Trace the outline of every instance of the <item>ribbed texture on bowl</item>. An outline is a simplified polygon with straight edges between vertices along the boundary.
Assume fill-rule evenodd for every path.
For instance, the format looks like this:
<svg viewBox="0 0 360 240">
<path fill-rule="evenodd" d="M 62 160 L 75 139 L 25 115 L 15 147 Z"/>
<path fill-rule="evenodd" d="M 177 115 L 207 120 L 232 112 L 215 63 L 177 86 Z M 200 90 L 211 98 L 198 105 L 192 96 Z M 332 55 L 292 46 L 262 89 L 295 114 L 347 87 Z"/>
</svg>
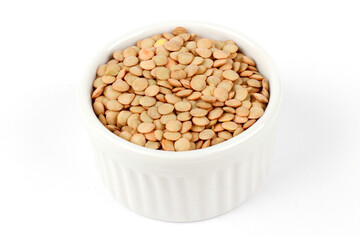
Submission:
<svg viewBox="0 0 360 240">
<path fill-rule="evenodd" d="M 263 179 L 267 172 L 272 155 L 272 150 L 273 140 L 257 147 L 255 151 L 240 159 L 219 169 L 208 170 L 202 173 L 181 176 L 176 176 L 160 173 L 158 174 L 151 171 L 143 172 L 125 166 L 117 159 L 110 157 L 99 149 L 96 149 L 96 163 L 99 171 L 105 184 L 114 196 L 128 208 L 140 214 L 148 217 L 166 221 L 183 222 L 202 220 L 217 216 L 226 212 L 238 206 L 246 200 L 257 188 L 261 184 Z M 238 155 L 233 158 L 238 158 L 241 154 Z"/>
<path fill-rule="evenodd" d="M 149 217 L 166 221 L 186 222 L 207 219 L 224 213 L 236 207 L 246 200 L 262 182 L 272 156 L 272 150 L 276 123 L 281 101 L 281 84 L 275 65 L 267 53 L 255 42 L 238 32 L 216 24 L 190 21 L 175 21 L 155 24 L 121 36 L 113 44 L 106 46 L 92 62 L 79 86 L 78 99 L 80 112 L 94 148 L 99 171 L 105 183 L 116 198 L 129 208 L 138 213 Z M 224 41 L 230 39 L 237 43 L 241 51 L 254 59 L 260 72 L 269 80 L 271 94 L 268 105 L 263 116 L 251 127 L 237 136 L 215 146 L 197 151 L 181 152 L 172 152 L 157 151 L 140 147 L 126 141 L 109 132 L 98 120 L 93 110 L 90 97 L 93 89 L 94 71 L 99 65 L 105 63 L 116 49 L 123 49 L 135 43 L 139 40 L 161 32 L 168 32 L 178 26 L 182 26 L 199 35 Z"/>
</svg>

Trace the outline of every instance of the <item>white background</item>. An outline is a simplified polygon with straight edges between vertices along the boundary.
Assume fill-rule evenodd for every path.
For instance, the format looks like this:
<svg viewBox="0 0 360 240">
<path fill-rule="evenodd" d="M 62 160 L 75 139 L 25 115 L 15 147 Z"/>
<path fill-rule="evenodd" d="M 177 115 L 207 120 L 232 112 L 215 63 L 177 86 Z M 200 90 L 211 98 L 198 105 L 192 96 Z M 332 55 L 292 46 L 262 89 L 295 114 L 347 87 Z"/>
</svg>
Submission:
<svg viewBox="0 0 360 240">
<path fill-rule="evenodd" d="M 354 1 L 197 1 L 193 0 L 173 1 L 115 1 L 81 2 L 74 1 L 0 1 L 1 42 L 0 47 L 0 114 L 0 239 L 240 239 L 245 235 L 268 239 L 287 235 L 316 238 L 321 236 L 360 235 L 360 76 L 360 47 L 359 8 Z M 127 210 L 106 191 L 96 171 L 89 142 L 80 120 L 76 103 L 76 88 L 87 63 L 100 48 L 123 33 L 150 23 L 176 19 L 199 20 L 215 22 L 238 30 L 254 39 L 268 51 L 278 65 L 284 88 L 284 96 L 273 165 L 264 185 L 241 207 L 225 215 L 206 221 L 184 224 L 167 223 L 145 218 Z"/>
</svg>

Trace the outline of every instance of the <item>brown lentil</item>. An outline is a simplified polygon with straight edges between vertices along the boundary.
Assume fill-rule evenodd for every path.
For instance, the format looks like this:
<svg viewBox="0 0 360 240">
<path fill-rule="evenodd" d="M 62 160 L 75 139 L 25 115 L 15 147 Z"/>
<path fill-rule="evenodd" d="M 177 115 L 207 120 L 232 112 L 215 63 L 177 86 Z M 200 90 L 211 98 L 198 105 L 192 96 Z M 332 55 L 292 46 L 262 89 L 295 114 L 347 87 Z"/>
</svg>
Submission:
<svg viewBox="0 0 360 240">
<path fill-rule="evenodd" d="M 232 134 L 230 132 L 226 131 L 222 131 L 218 133 L 217 132 L 218 137 L 223 138 L 221 139 L 227 140 L 231 138 L 232 138 Z"/>
<path fill-rule="evenodd" d="M 107 102 L 106 107 L 108 110 L 115 111 L 119 111 L 123 109 L 123 106 L 119 101 L 115 100 L 109 100 L 111 101 Z"/>
<path fill-rule="evenodd" d="M 144 92 L 146 96 L 150 96 L 151 97 L 155 96 L 159 93 L 160 89 L 159 86 L 155 85 L 150 85 L 152 86 L 147 87 Z"/>
<path fill-rule="evenodd" d="M 225 122 L 230 121 L 234 118 L 234 114 L 226 113 L 225 113 L 217 120 L 220 122 Z"/>
<path fill-rule="evenodd" d="M 146 107 L 150 107 L 154 105 L 155 105 L 156 101 L 156 99 L 152 97 L 144 96 L 145 97 L 141 97 L 139 100 L 140 105 L 141 105 L 146 108 Z"/>
<path fill-rule="evenodd" d="M 179 139 L 175 142 L 174 147 L 176 151 L 186 151 L 190 150 L 190 141 L 186 138 L 181 138 Z"/>
<path fill-rule="evenodd" d="M 234 123 L 236 122 L 228 121 L 230 122 L 226 122 L 222 123 L 222 127 L 227 130 L 231 132 L 235 131 L 238 127 L 238 124 Z"/>
<path fill-rule="evenodd" d="M 253 120 L 248 120 L 247 122 L 243 124 L 243 129 L 246 129 L 253 125 L 256 121 L 255 119 L 251 119 Z"/>
<path fill-rule="evenodd" d="M 177 132 L 180 131 L 180 130 L 182 126 L 181 122 L 177 120 L 171 120 L 167 122 L 166 125 L 166 130 L 173 132 Z"/>
<path fill-rule="evenodd" d="M 170 113 L 174 110 L 174 106 L 171 104 L 165 103 L 158 107 L 157 111 L 158 109 L 158 111 L 161 115 L 165 115 Z"/>
<path fill-rule="evenodd" d="M 153 51 L 149 48 L 144 48 L 140 50 L 139 53 L 139 59 L 144 61 L 145 60 L 150 60 L 154 55 L 154 51 Z"/>
<path fill-rule="evenodd" d="M 267 97 L 266 97 L 263 95 L 258 93 L 254 93 L 253 95 L 255 99 L 259 101 L 260 102 L 264 103 L 268 103 L 268 101 Z"/>
<path fill-rule="evenodd" d="M 197 42 L 197 47 L 200 48 L 209 48 L 207 49 L 211 48 L 212 44 L 212 40 L 207 38 L 201 38 L 203 39 L 199 39 Z"/>
<path fill-rule="evenodd" d="M 217 87 L 214 91 L 213 95 L 216 97 L 217 101 L 224 102 L 228 100 L 228 91 L 225 89 L 221 87 Z"/>
<path fill-rule="evenodd" d="M 155 73 L 157 78 L 161 80 L 165 80 L 169 79 L 170 75 L 170 70 L 168 68 L 164 67 L 157 67 Z"/>
<path fill-rule="evenodd" d="M 180 137 L 181 139 L 181 134 L 178 132 L 164 132 L 163 137 L 168 140 L 173 141 L 175 141 L 179 139 Z"/>
<path fill-rule="evenodd" d="M 206 85 L 206 76 L 202 75 L 197 75 L 193 77 L 190 83 L 192 88 L 193 89 L 197 91 L 201 91 L 205 89 Z"/>
<path fill-rule="evenodd" d="M 199 138 L 203 140 L 207 140 L 211 139 L 215 136 L 215 132 L 213 130 L 209 129 L 205 129 L 204 131 L 200 132 L 199 137 Z"/>
<path fill-rule="evenodd" d="M 224 112 L 223 109 L 219 108 L 217 108 L 213 109 L 213 110 L 209 112 L 208 118 L 211 120 L 213 120 L 219 118 L 223 113 Z"/>
<path fill-rule="evenodd" d="M 189 102 L 181 101 L 179 102 L 177 102 L 174 106 L 176 111 L 183 112 L 190 111 L 191 107 L 191 104 Z"/>
<path fill-rule="evenodd" d="M 170 113 L 170 114 L 163 115 L 160 119 L 160 121 L 162 124 L 166 124 L 167 122 L 172 120 L 176 120 L 177 117 L 176 116 L 174 113 Z"/>
<path fill-rule="evenodd" d="M 147 141 L 147 144 L 146 142 L 145 147 L 153 149 L 155 149 L 155 150 L 159 148 L 160 147 L 160 143 L 159 142 L 151 141 Z"/>
<path fill-rule="evenodd" d="M 130 87 L 127 82 L 124 81 L 120 79 L 116 80 L 111 86 L 114 90 L 121 92 L 129 91 Z"/>
<path fill-rule="evenodd" d="M 126 57 L 123 62 L 125 66 L 132 66 L 136 65 L 139 61 L 139 59 L 135 56 L 128 56 L 130 57 Z"/>
<path fill-rule="evenodd" d="M 208 118 L 204 117 L 193 117 L 192 120 L 193 123 L 198 126 L 204 126 L 208 125 L 210 121 L 209 120 Z"/>
<path fill-rule="evenodd" d="M 136 91 L 141 91 L 145 90 L 148 86 L 148 81 L 144 78 L 136 78 L 132 83 L 132 85 L 131 85 L 135 92 Z"/>
<path fill-rule="evenodd" d="M 264 110 L 260 107 L 252 107 L 251 109 L 250 107 L 250 112 L 248 118 L 251 119 L 257 119 L 261 117 L 264 113 Z"/>
<path fill-rule="evenodd" d="M 207 115 L 208 111 L 207 111 L 204 109 L 198 108 L 194 108 L 196 109 L 192 109 L 190 112 L 191 115 L 195 117 L 203 117 Z"/>
<path fill-rule="evenodd" d="M 146 140 L 143 134 L 135 134 L 131 137 L 130 142 L 131 142 L 136 144 L 140 146 L 145 146 Z"/>
<path fill-rule="evenodd" d="M 203 58 L 208 58 L 210 57 L 212 53 L 209 49 L 205 48 L 196 48 L 196 53 Z"/>
<path fill-rule="evenodd" d="M 181 53 L 183 54 L 179 54 L 178 57 L 178 61 L 180 64 L 184 64 L 185 65 L 190 64 L 193 60 L 194 57 L 193 54 L 189 53 Z"/>
<path fill-rule="evenodd" d="M 184 27 L 177 27 L 170 33 L 157 34 L 137 42 L 135 46 L 116 50 L 113 54 L 113 59 L 97 68 L 91 96 L 93 100 L 93 108 L 101 123 L 109 130 L 118 136 L 135 144 L 149 148 L 170 151 L 186 151 L 209 147 L 227 140 L 240 134 L 255 123 L 264 113 L 270 97 L 268 80 L 257 70 L 255 61 L 250 57 L 239 52 L 239 48 L 234 41 L 220 41 L 207 38 L 200 38 L 195 34 L 188 33 Z"/>
<path fill-rule="evenodd" d="M 148 133 L 154 130 L 155 129 L 155 125 L 152 123 L 142 123 L 138 125 L 137 131 L 140 133 Z"/>
<path fill-rule="evenodd" d="M 181 112 L 177 114 L 177 119 L 180 121 L 186 121 L 190 120 L 192 116 L 191 116 L 189 112 Z"/>
</svg>

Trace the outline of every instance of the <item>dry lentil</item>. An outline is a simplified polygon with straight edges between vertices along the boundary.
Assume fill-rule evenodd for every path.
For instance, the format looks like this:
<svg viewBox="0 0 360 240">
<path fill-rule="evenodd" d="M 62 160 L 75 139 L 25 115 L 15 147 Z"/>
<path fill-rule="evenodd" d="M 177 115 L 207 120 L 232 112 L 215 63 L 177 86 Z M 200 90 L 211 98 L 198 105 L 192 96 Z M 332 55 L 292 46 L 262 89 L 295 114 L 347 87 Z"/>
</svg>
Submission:
<svg viewBox="0 0 360 240">
<path fill-rule="evenodd" d="M 238 127 L 238 126 L 235 122 L 229 121 L 230 122 L 226 122 L 222 123 L 222 127 L 227 130 L 231 132 L 235 131 Z"/>
<path fill-rule="evenodd" d="M 136 144 L 140 146 L 145 146 L 146 140 L 143 134 L 135 134 L 131 137 L 130 142 L 131 142 Z"/>
<path fill-rule="evenodd" d="M 138 125 L 137 131 L 140 133 L 148 133 L 154 130 L 155 129 L 155 125 L 152 123 L 142 123 Z"/>
<path fill-rule="evenodd" d="M 195 50 L 197 54 L 203 58 L 208 58 L 210 57 L 212 53 L 209 49 L 205 48 L 196 48 L 196 50 Z"/>
<path fill-rule="evenodd" d="M 94 111 L 96 114 L 97 115 L 104 114 L 105 111 L 104 106 L 101 102 L 94 102 L 93 105 Z"/>
<path fill-rule="evenodd" d="M 180 130 L 182 126 L 181 122 L 177 120 L 171 120 L 167 122 L 165 127 L 166 129 L 167 130 L 172 132 L 176 132 L 180 131 Z"/>
<path fill-rule="evenodd" d="M 225 71 L 224 71 L 222 75 L 225 79 L 230 79 L 228 80 L 234 81 L 239 78 L 238 72 L 237 74 L 235 71 L 231 70 L 227 70 Z"/>
<path fill-rule="evenodd" d="M 227 51 L 231 53 L 235 53 L 238 49 L 238 47 L 234 44 L 226 44 L 223 48 L 224 51 Z"/>
<path fill-rule="evenodd" d="M 226 131 L 222 131 L 218 133 L 217 132 L 218 137 L 223 138 L 221 139 L 227 140 L 231 138 L 232 138 L 232 134 L 230 132 Z"/>
<path fill-rule="evenodd" d="M 148 81 L 144 78 L 139 78 L 141 77 L 137 78 L 132 82 L 132 85 L 131 85 L 134 91 L 141 91 L 145 90 L 148 86 Z"/>
<path fill-rule="evenodd" d="M 208 111 L 207 111 L 204 109 L 198 108 L 194 108 L 196 109 L 192 109 L 190 112 L 191 115 L 195 117 L 203 117 L 207 115 Z"/>
<path fill-rule="evenodd" d="M 150 107 L 154 105 L 155 105 L 156 101 L 156 99 L 152 97 L 144 96 L 145 97 L 141 97 L 139 100 L 140 105 L 142 105 L 144 107 Z"/>
<path fill-rule="evenodd" d="M 115 63 L 109 64 L 111 63 L 108 63 L 105 70 L 105 75 L 111 76 L 115 76 L 118 75 L 119 71 L 121 70 L 120 66 Z"/>
<path fill-rule="evenodd" d="M 178 57 L 178 62 L 181 64 L 185 64 L 183 65 L 190 64 L 192 62 L 194 57 L 193 54 L 189 53 L 181 53 L 183 54 L 179 54 Z"/>
<path fill-rule="evenodd" d="M 107 124 L 112 125 L 116 125 L 117 119 L 117 115 L 118 117 L 119 112 L 115 111 L 110 111 L 112 110 L 108 111 L 105 113 L 106 117 L 106 120 Z"/>
<path fill-rule="evenodd" d="M 255 119 L 251 119 L 253 120 L 249 120 L 243 124 L 243 129 L 246 129 L 253 125 L 256 121 Z"/>
<path fill-rule="evenodd" d="M 241 106 L 241 101 L 237 99 L 229 99 L 231 100 L 227 100 L 225 103 L 226 106 L 233 107 L 237 107 Z"/>
<path fill-rule="evenodd" d="M 210 121 L 209 120 L 208 118 L 204 117 L 193 117 L 192 120 L 193 123 L 198 126 L 204 126 L 208 125 Z"/>
<path fill-rule="evenodd" d="M 174 147 L 176 151 L 186 151 L 190 150 L 190 141 L 188 139 L 184 138 L 181 138 L 179 139 L 175 142 Z"/>
<path fill-rule="evenodd" d="M 180 121 L 187 121 L 191 119 L 191 116 L 189 112 L 181 112 L 177 114 L 177 119 Z"/>
<path fill-rule="evenodd" d="M 165 115 L 170 113 L 174 110 L 174 106 L 171 104 L 166 103 L 158 107 L 157 111 L 158 109 L 158 111 L 161 115 Z"/>
<path fill-rule="evenodd" d="M 111 86 L 114 90 L 121 92 L 125 92 L 129 90 L 130 88 L 130 87 L 127 82 L 124 81 L 120 79 L 116 80 Z"/>
<path fill-rule="evenodd" d="M 153 149 L 155 149 L 155 150 L 159 148 L 160 147 L 160 143 L 159 142 L 151 141 L 147 141 L 147 144 L 146 142 L 145 147 Z"/>
<path fill-rule="evenodd" d="M 250 111 L 248 118 L 251 119 L 257 119 L 261 117 L 264 113 L 264 110 L 260 107 L 252 107 L 251 106 Z"/>
<path fill-rule="evenodd" d="M 169 113 L 171 114 L 164 115 L 160 118 L 160 122 L 163 124 L 165 124 L 169 121 L 178 119 L 177 118 L 176 115 L 173 113 Z"/>
<path fill-rule="evenodd" d="M 181 139 L 181 134 L 178 132 L 172 132 L 166 131 L 165 133 L 164 131 L 163 137 L 168 140 L 173 141 L 175 141 L 179 139 L 180 137 Z"/>
<path fill-rule="evenodd" d="M 255 99 L 259 101 L 260 102 L 264 103 L 268 103 L 268 99 L 263 95 L 258 93 L 254 93 L 253 95 Z"/>
<path fill-rule="evenodd" d="M 219 59 L 225 59 L 229 57 L 230 53 L 231 52 L 216 49 L 213 53 L 214 58 Z"/>
<path fill-rule="evenodd" d="M 205 89 L 206 87 L 206 76 L 202 75 L 197 75 L 193 77 L 190 83 L 190 84 L 192 88 L 193 89 L 197 91 L 201 91 Z"/>
<path fill-rule="evenodd" d="M 191 104 L 189 102 L 181 101 L 179 102 L 177 102 L 174 106 L 176 111 L 182 112 L 189 111 L 190 111 L 191 107 Z"/>
<path fill-rule="evenodd" d="M 157 78 L 161 80 L 165 80 L 169 79 L 170 75 L 170 70 L 168 68 L 164 67 L 158 67 L 157 69 L 156 67 L 155 73 Z"/>
<path fill-rule="evenodd" d="M 153 149 L 159 149 L 169 151 L 185 151 L 209 147 L 236 136 L 251 126 L 263 115 L 269 101 L 269 84 L 266 78 L 258 72 L 254 59 L 239 52 L 239 48 L 232 40 L 220 41 L 207 38 L 200 38 L 195 34 L 188 33 L 184 27 L 177 27 L 170 33 L 157 34 L 137 42 L 135 46 L 117 50 L 113 54 L 113 59 L 99 66 L 96 71 L 96 77 L 93 83 L 94 90 L 91 95 L 93 99 L 93 108 L 101 123 L 108 129 L 118 136 L 133 143 Z"/>
<path fill-rule="evenodd" d="M 128 56 L 130 57 L 126 57 L 123 62 L 125 66 L 132 66 L 136 65 L 139 61 L 139 59 L 135 56 Z"/>
<path fill-rule="evenodd" d="M 225 89 L 221 87 L 217 87 L 214 91 L 213 95 L 216 97 L 217 101 L 224 102 L 228 100 L 228 91 Z"/>
<path fill-rule="evenodd" d="M 166 42 L 165 42 L 164 46 L 166 50 L 171 51 L 177 51 L 181 49 L 182 45 L 182 43 L 178 41 L 171 40 Z"/>
<path fill-rule="evenodd" d="M 200 132 L 199 137 L 200 139 L 204 140 L 208 140 L 214 137 L 215 136 L 215 132 L 213 130 L 209 129 L 205 129 L 204 131 Z"/>
<path fill-rule="evenodd" d="M 110 86 L 106 86 L 108 87 L 105 87 L 103 93 L 106 98 L 110 100 L 115 99 L 117 99 L 121 94 L 121 93 L 115 90 Z"/>
<path fill-rule="evenodd" d="M 106 107 L 108 110 L 115 111 L 119 111 L 123 109 L 123 106 L 119 101 L 115 100 L 111 100 L 107 102 Z"/>
<path fill-rule="evenodd" d="M 248 85 L 252 87 L 258 87 L 256 88 L 261 87 L 261 82 L 257 80 L 253 79 L 249 79 L 247 82 Z"/>
<path fill-rule="evenodd" d="M 222 108 L 217 108 L 213 109 L 213 110 L 209 112 L 208 117 L 208 119 L 213 120 L 218 118 L 221 117 L 221 116 L 223 113 L 224 112 Z"/>
<path fill-rule="evenodd" d="M 147 60 L 151 59 L 154 55 L 155 54 L 154 51 L 153 51 L 149 48 L 144 48 L 140 50 L 139 53 L 139 59 L 142 60 Z"/>
</svg>

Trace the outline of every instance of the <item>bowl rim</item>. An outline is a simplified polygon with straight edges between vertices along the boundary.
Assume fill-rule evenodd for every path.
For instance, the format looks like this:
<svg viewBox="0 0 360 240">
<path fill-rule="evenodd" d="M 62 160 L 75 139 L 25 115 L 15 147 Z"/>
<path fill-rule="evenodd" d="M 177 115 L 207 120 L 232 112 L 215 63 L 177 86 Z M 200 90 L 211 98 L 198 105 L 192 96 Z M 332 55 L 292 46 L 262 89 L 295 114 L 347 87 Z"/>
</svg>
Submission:
<svg viewBox="0 0 360 240">
<path fill-rule="evenodd" d="M 152 30 L 164 28 L 173 28 L 173 26 L 182 26 L 191 25 L 206 28 L 220 33 L 225 32 L 235 35 L 258 51 L 270 67 L 272 76 L 270 82 L 270 97 L 268 105 L 263 116 L 256 121 L 253 125 L 240 134 L 217 145 L 201 149 L 180 152 L 156 150 L 140 146 L 123 139 L 117 136 L 107 129 L 102 124 L 94 113 L 91 100 L 89 105 L 90 95 L 85 86 L 94 80 L 88 78 L 89 72 L 85 72 L 78 85 L 78 103 L 80 114 L 85 125 L 93 130 L 106 141 L 114 144 L 121 149 L 125 149 L 135 154 L 154 158 L 160 161 L 183 163 L 198 161 L 204 161 L 211 158 L 210 156 L 226 151 L 251 139 L 267 126 L 278 114 L 280 108 L 282 97 L 282 91 L 279 74 L 275 63 L 264 49 L 252 39 L 234 29 L 213 23 L 200 21 L 193 21 L 187 20 L 183 21 L 178 20 L 156 23 L 141 27 L 129 32 L 122 34 L 109 44 L 102 48 L 98 52 L 88 65 L 93 66 L 96 59 L 101 59 L 107 53 L 116 46 L 134 37 L 142 34 L 146 28 Z M 85 71 L 95 71 L 93 68 L 87 67 Z M 99 62 L 96 62 L 98 67 Z"/>
</svg>

